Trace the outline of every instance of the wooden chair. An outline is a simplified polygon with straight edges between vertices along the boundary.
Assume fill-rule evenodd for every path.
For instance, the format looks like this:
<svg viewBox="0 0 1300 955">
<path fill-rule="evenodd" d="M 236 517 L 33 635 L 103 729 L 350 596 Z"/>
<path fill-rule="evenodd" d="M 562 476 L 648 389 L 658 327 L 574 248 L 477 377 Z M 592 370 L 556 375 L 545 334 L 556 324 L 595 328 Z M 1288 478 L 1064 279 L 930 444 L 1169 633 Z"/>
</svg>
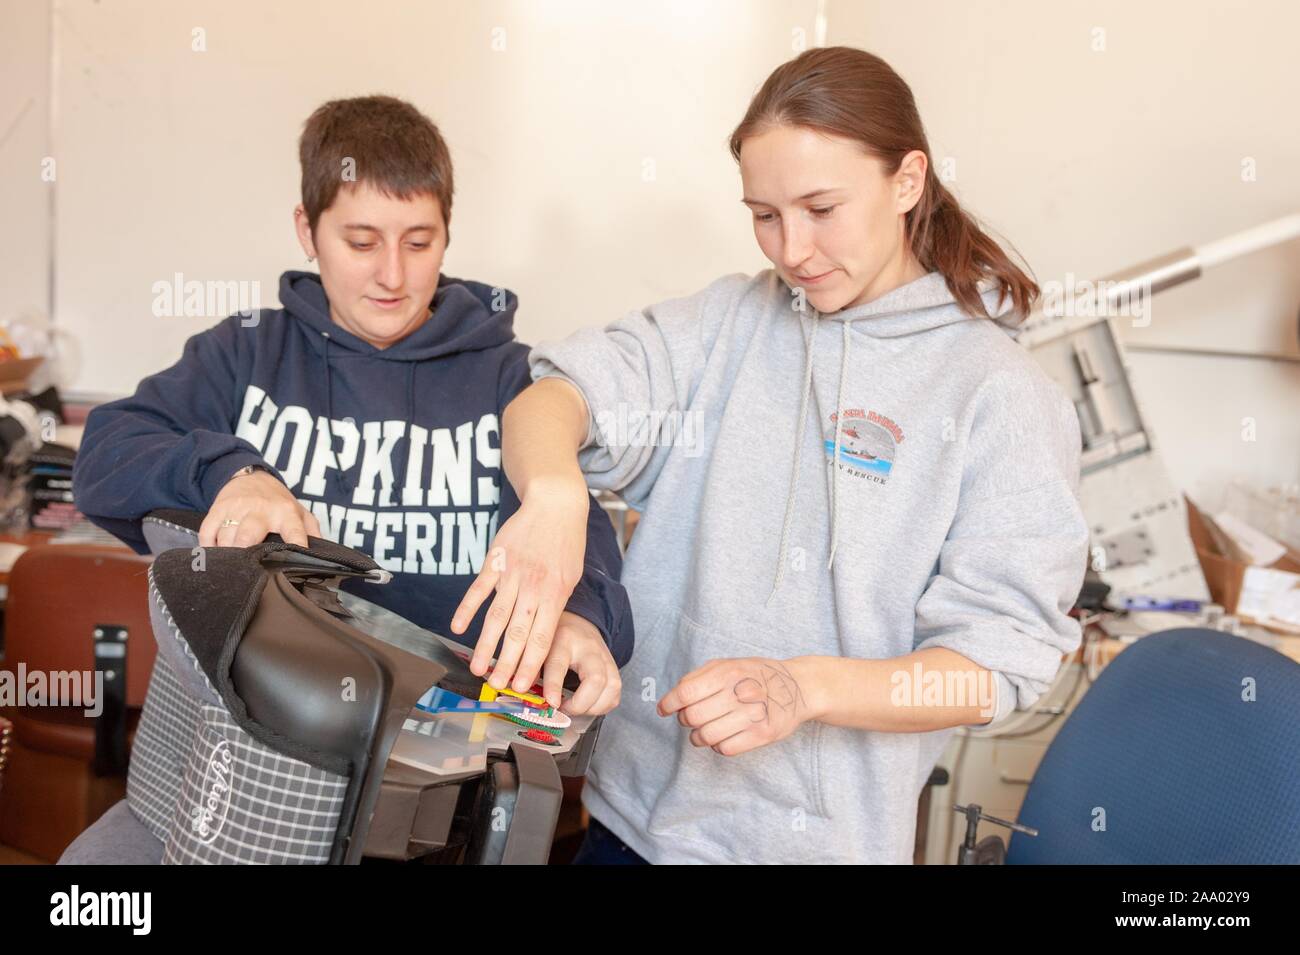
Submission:
<svg viewBox="0 0 1300 955">
<path fill-rule="evenodd" d="M 48 685 L 57 673 L 102 673 L 98 715 L 86 715 L 86 706 L 18 706 L 3 711 L 13 726 L 7 773 L 0 795 L 0 842 L 53 863 L 80 832 L 124 796 L 129 745 L 142 707 L 156 652 L 149 612 L 147 572 L 152 558 L 137 556 L 123 549 L 86 545 L 41 545 L 25 552 L 11 570 L 5 620 L 5 656 L 0 667 L 12 673 L 16 688 L 21 674 L 42 673 Z"/>
</svg>

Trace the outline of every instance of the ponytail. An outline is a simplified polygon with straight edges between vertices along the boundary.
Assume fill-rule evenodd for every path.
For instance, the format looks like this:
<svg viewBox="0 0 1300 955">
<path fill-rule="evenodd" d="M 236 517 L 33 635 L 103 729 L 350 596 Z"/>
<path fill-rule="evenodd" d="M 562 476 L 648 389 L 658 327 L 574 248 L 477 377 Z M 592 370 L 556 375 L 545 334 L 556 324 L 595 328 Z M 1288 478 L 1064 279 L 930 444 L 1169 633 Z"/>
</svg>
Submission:
<svg viewBox="0 0 1300 955">
<path fill-rule="evenodd" d="M 932 168 L 928 168 L 923 195 L 906 217 L 907 236 L 913 253 L 927 270 L 940 272 L 954 298 L 965 312 L 974 317 L 990 317 L 980 294 L 980 283 L 990 283 L 999 291 L 998 312 L 1006 300 L 1011 300 L 1014 314 L 1022 318 L 1028 314 L 1040 292 L 1038 286 L 977 223 L 973 218 L 962 209 L 954 196 L 939 180 Z"/>
</svg>

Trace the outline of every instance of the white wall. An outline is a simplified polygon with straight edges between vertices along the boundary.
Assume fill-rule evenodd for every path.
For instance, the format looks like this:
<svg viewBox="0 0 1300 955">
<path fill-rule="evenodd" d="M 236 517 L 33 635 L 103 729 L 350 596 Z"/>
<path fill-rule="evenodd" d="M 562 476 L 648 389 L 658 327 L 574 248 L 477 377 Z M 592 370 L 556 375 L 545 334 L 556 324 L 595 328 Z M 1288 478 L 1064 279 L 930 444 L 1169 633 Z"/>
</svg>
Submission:
<svg viewBox="0 0 1300 955">
<path fill-rule="evenodd" d="M 86 357 L 70 382 L 75 391 L 112 394 L 129 392 L 140 377 L 174 361 L 187 337 L 223 316 L 156 318 L 151 312 L 154 283 L 181 273 L 186 279 L 260 282 L 264 302 L 275 300 L 279 272 L 306 266 L 292 229 L 291 211 L 298 198 L 297 138 L 308 113 L 326 99 L 383 91 L 409 99 L 439 123 L 452 148 L 458 182 L 446 272 L 514 288 L 523 299 L 518 332 L 525 341 L 611 320 L 628 308 L 698 287 L 724 272 L 759 267 L 725 140 L 765 73 L 789 56 L 793 28 L 812 28 L 815 0 L 638 3 L 632 2 L 381 2 L 368 4 L 141 2 L 55 0 L 60 42 L 57 321 L 79 337 Z M 13 15 L 32 20 L 41 4 L 23 5 Z M 202 29 L 206 51 L 192 50 L 194 29 Z"/>
<path fill-rule="evenodd" d="M 520 336 L 531 341 L 610 320 L 626 309 L 697 288 L 722 272 L 762 268 L 724 141 L 759 83 L 802 39 L 812 43 L 818 0 L 630 2 L 626 0 L 519 0 L 345 3 L 104 0 L 0 0 L 0 136 L 0 196 L 8 228 L 0 230 L 0 317 L 45 300 L 48 186 L 39 179 L 39 160 L 52 150 L 58 160 L 57 323 L 78 338 L 84 355 L 70 382 L 72 392 L 118 395 L 177 356 L 185 338 L 221 317 L 154 318 L 152 284 L 180 272 L 192 280 L 257 281 L 273 302 L 279 272 L 304 265 L 289 219 L 297 194 L 296 137 L 308 112 L 327 98 L 382 91 L 408 98 L 439 122 L 453 149 L 458 186 L 447 272 L 509 286 L 521 295 Z M 1300 208 L 1299 63 L 1300 9 L 1284 2 L 1077 3 L 824 0 L 829 42 L 859 45 L 887 58 L 914 87 L 937 159 L 955 158 L 957 195 L 1025 255 L 1041 281 L 1097 276 L 1182 245 L 1202 242 Z M 1235 473 L 1265 482 L 1300 478 L 1300 364 L 1132 353 L 1144 407 L 1179 486 L 1206 498 Z M 1300 248 L 1293 244 L 1226 267 L 1156 299 L 1151 327 L 1120 329 L 1129 343 L 1297 354 L 1294 323 L 1300 298 Z M 58 52 L 56 145 L 46 140 L 49 4 L 54 4 Z M 1254 418 L 1259 440 L 1242 441 L 1242 419 Z M 1242 161 L 1255 160 L 1256 181 L 1242 181 Z M 192 50 L 194 28 L 205 30 L 206 52 Z"/>
<path fill-rule="evenodd" d="M 830 1 L 828 41 L 870 49 L 891 63 L 913 88 L 936 158 L 956 158 L 955 192 L 966 205 L 1016 246 L 1042 281 L 1095 278 L 1186 245 L 1203 243 L 1300 209 L 1300 59 L 1296 55 L 1300 6 L 1285 2 L 1035 2 L 1031 0 L 911 0 L 907 3 Z M 1212 502 L 1235 474 L 1263 482 L 1300 480 L 1300 363 L 1129 352 L 1142 405 L 1177 486 Z M 1117 326 L 1129 344 L 1299 354 L 1296 332 L 1300 295 L 1300 241 L 1225 266 L 1153 299 L 1150 327 Z M 1254 418 L 1257 441 L 1242 441 L 1243 419 Z M 1254 159 L 1256 180 L 1242 181 L 1243 160 Z"/>
<path fill-rule="evenodd" d="M 49 18 L 45 3 L 20 3 L 16 0 L 0 0 L 0 119 L 0 319 L 7 319 L 30 308 L 46 312 L 48 303 L 49 216 L 50 184 L 42 179 L 42 162 L 49 154 L 48 140 Z"/>
</svg>

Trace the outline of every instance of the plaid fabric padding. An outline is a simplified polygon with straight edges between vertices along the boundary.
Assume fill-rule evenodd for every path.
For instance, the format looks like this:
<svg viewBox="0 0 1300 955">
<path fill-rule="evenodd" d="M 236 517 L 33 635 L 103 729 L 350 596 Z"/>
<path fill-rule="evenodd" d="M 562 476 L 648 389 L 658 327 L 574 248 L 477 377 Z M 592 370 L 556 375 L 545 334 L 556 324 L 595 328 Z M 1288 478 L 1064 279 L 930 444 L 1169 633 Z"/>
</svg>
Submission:
<svg viewBox="0 0 1300 955">
<path fill-rule="evenodd" d="M 193 743 L 164 852 L 163 864 L 319 864 L 327 862 L 339 821 L 348 779 L 277 753 L 257 741 L 236 724 L 223 706 L 204 704 L 200 706 L 202 718 Z"/>
<path fill-rule="evenodd" d="M 166 654 L 159 653 L 156 658 L 140 721 L 137 728 L 129 765 L 127 789 L 128 806 L 160 841 L 165 841 L 171 829 L 179 798 L 183 770 L 191 752 L 200 717 L 199 702 L 187 693 L 178 679 Z"/>
<path fill-rule="evenodd" d="M 327 863 L 337 828 L 348 780 L 269 749 L 237 725 L 218 697 L 157 591 L 151 585 L 151 617 L 159 649 L 132 751 L 127 788 L 128 806 L 164 845 L 163 864 L 208 863 Z"/>
<path fill-rule="evenodd" d="M 179 795 L 182 777 L 200 720 L 200 705 L 205 702 L 217 703 L 218 696 L 199 666 L 196 658 L 182 637 L 153 582 L 151 566 L 150 571 L 150 614 L 158 651 L 132 750 L 128 773 L 127 800 L 130 808 L 161 842 L 170 833 Z"/>
</svg>

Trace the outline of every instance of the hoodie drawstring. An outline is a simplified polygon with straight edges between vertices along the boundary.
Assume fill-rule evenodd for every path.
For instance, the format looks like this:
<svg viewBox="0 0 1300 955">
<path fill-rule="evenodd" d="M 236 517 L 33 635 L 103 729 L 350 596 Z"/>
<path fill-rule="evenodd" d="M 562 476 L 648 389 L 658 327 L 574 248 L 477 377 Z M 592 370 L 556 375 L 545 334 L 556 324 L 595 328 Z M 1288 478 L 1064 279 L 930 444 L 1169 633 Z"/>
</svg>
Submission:
<svg viewBox="0 0 1300 955">
<path fill-rule="evenodd" d="M 806 358 L 798 426 L 796 430 L 794 456 L 780 543 L 776 573 L 772 589 L 767 601 L 768 605 L 783 581 L 790 533 L 797 501 L 798 479 L 812 387 L 812 377 L 817 337 L 818 315 L 814 313 L 810 340 L 800 317 L 801 330 L 804 334 Z M 839 456 L 842 443 L 842 428 L 844 393 L 851 350 L 851 332 L 852 320 L 842 322 L 842 350 L 840 374 L 836 396 L 835 418 L 836 422 L 829 491 L 831 500 L 831 540 L 827 570 L 832 569 L 838 542 L 839 484 Z"/>
<path fill-rule="evenodd" d="M 334 447 L 335 435 L 332 428 L 333 416 L 332 368 L 330 358 L 331 336 L 326 332 L 321 332 L 324 342 L 324 355 L 327 401 L 327 408 L 326 421 L 331 453 Z M 336 468 L 333 477 L 335 485 L 346 493 L 350 493 L 341 482 L 341 469 Z"/>
<path fill-rule="evenodd" d="M 404 419 L 408 432 L 401 470 L 394 474 L 394 488 L 399 496 L 402 492 L 398 489 L 405 488 L 405 476 L 409 466 L 414 438 L 413 434 L 414 422 L 414 398 L 415 362 L 407 362 L 407 399 L 406 414 Z"/>
<path fill-rule="evenodd" d="M 812 384 L 813 363 L 817 339 L 817 316 L 814 311 L 811 335 L 811 340 L 804 326 L 803 317 L 799 317 L 800 327 L 805 343 L 806 357 L 799 420 L 795 433 L 795 450 L 787 499 L 787 506 L 782 529 L 775 580 L 767 604 L 775 595 L 783 580 L 790 530 L 796 502 L 801 456 Z"/>
<path fill-rule="evenodd" d="M 836 398 L 836 422 L 834 448 L 832 459 L 832 476 L 830 484 L 831 510 L 831 536 L 830 551 L 827 570 L 833 567 L 838 538 L 838 525 L 839 503 L 838 487 L 840 470 L 839 465 L 839 458 L 841 443 L 841 429 L 844 407 L 844 389 L 848 366 L 851 343 L 850 331 L 852 320 L 842 322 L 842 335 L 843 341 L 840 378 Z"/>
<path fill-rule="evenodd" d="M 324 353 L 327 401 L 327 431 L 332 454 L 336 436 L 332 427 L 333 417 L 332 366 L 330 359 L 331 336 L 326 332 L 321 332 L 325 343 Z M 403 419 L 409 430 L 413 425 L 415 378 L 415 362 L 407 361 L 406 413 Z M 409 466 L 412 447 L 412 438 L 408 434 L 405 446 L 405 451 L 401 468 L 394 473 L 394 490 L 404 487 L 405 473 Z M 341 466 L 336 466 L 333 477 L 336 486 L 343 490 L 345 494 L 352 494 L 356 485 L 347 485 L 343 480 L 343 470 Z M 336 465 L 341 465 L 336 458 Z"/>
</svg>

